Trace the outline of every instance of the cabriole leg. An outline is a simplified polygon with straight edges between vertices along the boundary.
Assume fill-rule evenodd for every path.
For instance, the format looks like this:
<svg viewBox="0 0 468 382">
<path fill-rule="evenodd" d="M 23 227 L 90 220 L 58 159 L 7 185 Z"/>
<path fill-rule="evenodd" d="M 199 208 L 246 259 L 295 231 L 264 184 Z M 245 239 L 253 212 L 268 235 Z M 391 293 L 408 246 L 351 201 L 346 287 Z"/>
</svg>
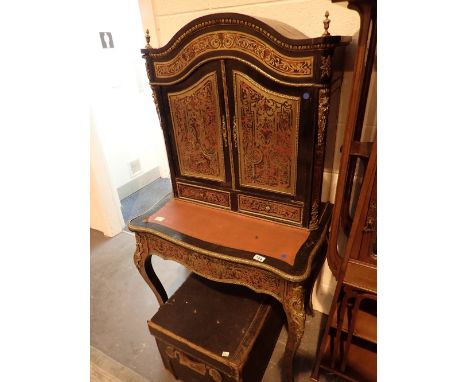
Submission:
<svg viewBox="0 0 468 382">
<path fill-rule="evenodd" d="M 150 256 L 146 239 L 142 234 L 135 233 L 136 243 L 136 250 L 134 256 L 134 262 L 140 273 L 143 278 L 149 286 L 155 295 L 160 305 L 164 304 L 168 300 L 167 294 L 162 284 L 159 279 L 155 273 L 151 263 L 151 256 Z"/>
<path fill-rule="evenodd" d="M 303 285 L 287 284 L 285 296 L 283 302 L 283 306 L 286 314 L 288 325 L 288 337 L 285 350 L 283 362 L 283 380 L 286 382 L 294 382 L 293 365 L 294 357 L 299 346 L 304 333 L 305 323 L 305 306 L 304 302 L 305 294 L 305 289 Z"/>
</svg>

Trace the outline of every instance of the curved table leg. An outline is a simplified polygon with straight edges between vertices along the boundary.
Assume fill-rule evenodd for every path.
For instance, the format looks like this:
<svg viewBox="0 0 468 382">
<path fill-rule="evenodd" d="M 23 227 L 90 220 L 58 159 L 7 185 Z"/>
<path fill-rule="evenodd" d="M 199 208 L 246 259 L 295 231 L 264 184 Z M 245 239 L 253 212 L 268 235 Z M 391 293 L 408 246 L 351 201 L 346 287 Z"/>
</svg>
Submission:
<svg viewBox="0 0 468 382">
<path fill-rule="evenodd" d="M 283 302 L 283 307 L 286 314 L 288 325 L 288 337 L 284 354 L 283 365 L 283 380 L 286 382 L 294 382 L 293 365 L 293 360 L 302 338 L 304 332 L 306 315 L 305 310 L 305 288 L 303 285 L 291 284 L 287 284 L 286 291 Z"/>
<path fill-rule="evenodd" d="M 143 278 L 149 286 L 155 295 L 160 305 L 162 305 L 168 300 L 167 294 L 162 284 L 157 276 L 154 271 L 152 265 L 146 238 L 142 236 L 135 232 L 136 244 L 136 248 L 134 256 L 134 262 Z"/>
</svg>

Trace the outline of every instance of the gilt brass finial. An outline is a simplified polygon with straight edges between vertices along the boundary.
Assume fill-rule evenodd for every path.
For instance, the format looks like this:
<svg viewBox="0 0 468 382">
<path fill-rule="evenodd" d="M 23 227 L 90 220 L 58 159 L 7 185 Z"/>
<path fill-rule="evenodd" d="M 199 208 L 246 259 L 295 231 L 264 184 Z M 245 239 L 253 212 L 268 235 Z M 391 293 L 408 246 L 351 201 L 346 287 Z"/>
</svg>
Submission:
<svg viewBox="0 0 468 382">
<path fill-rule="evenodd" d="M 150 44 L 150 38 L 151 38 L 150 36 L 149 29 L 147 29 L 145 34 L 145 38 L 147 43 L 145 47 L 147 49 L 152 49 L 151 45 Z"/>
<path fill-rule="evenodd" d="M 327 36 L 331 34 L 328 32 L 330 21 L 328 18 L 329 14 L 329 13 L 327 10 L 325 13 L 325 19 L 323 21 L 325 31 L 324 32 L 322 35 L 323 36 Z"/>
</svg>

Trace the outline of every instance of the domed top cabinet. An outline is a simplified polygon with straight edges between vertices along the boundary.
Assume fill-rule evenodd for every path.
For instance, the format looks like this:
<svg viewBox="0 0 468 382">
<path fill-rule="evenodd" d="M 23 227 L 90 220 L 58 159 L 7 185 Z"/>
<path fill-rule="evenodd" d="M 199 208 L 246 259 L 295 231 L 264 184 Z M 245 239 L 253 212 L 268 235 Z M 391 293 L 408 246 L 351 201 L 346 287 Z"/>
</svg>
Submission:
<svg viewBox="0 0 468 382">
<path fill-rule="evenodd" d="M 300 32 L 284 24 L 233 13 L 206 15 L 184 26 L 163 48 L 153 49 L 149 44 L 142 51 L 165 139 L 174 193 L 174 197 L 313 230 L 317 229 L 321 210 L 321 192 L 327 129 L 330 124 L 336 124 L 336 118 L 328 118 L 337 109 L 341 82 L 341 48 L 351 42 L 349 37 L 325 35 L 317 38 L 308 38 Z"/>
<path fill-rule="evenodd" d="M 328 36 L 328 21 L 324 21 L 325 31 L 324 36 L 311 39 L 290 27 L 279 23 L 231 13 L 204 16 L 183 27 L 163 48 L 153 49 L 149 43 L 142 51 L 164 135 L 171 173 L 174 197 L 165 199 L 141 216 L 135 218 L 128 224 L 136 239 L 135 264 L 161 305 L 167 301 L 167 295 L 152 266 L 151 256 L 155 255 L 178 262 L 195 273 L 217 282 L 243 285 L 257 292 L 270 295 L 282 304 L 288 323 L 288 337 L 283 358 L 284 381 L 293 382 L 293 359 L 305 329 L 305 306 L 325 257 L 331 204 L 321 202 L 321 194 L 327 129 L 336 124 L 341 78 L 342 49 L 350 42 L 350 37 Z"/>
</svg>

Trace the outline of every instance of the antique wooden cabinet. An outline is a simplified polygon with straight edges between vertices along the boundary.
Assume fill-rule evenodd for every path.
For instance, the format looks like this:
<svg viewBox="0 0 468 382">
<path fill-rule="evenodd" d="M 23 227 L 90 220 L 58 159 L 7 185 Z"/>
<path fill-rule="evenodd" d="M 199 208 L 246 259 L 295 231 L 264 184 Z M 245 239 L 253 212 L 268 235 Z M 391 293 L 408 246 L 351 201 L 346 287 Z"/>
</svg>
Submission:
<svg viewBox="0 0 468 382">
<path fill-rule="evenodd" d="M 269 20 L 261 21 L 241 14 L 226 13 L 206 16 L 195 20 L 184 27 L 163 48 L 153 49 L 149 44 L 142 51 L 165 139 L 175 197 L 292 225 L 316 229 L 318 225 L 327 128 L 337 122 L 328 118 L 337 109 L 341 81 L 340 48 L 349 43 L 349 37 L 327 35 L 311 39 L 291 27 Z"/>
<path fill-rule="evenodd" d="M 176 261 L 199 275 L 217 282 L 243 285 L 259 293 L 268 294 L 280 302 L 286 315 L 288 334 L 283 361 L 284 381 L 293 382 L 293 360 L 304 332 L 307 301 L 325 257 L 331 210 L 331 203 L 321 203 L 321 190 L 328 128 L 335 126 L 340 93 L 342 52 L 350 37 L 330 36 L 327 31 L 329 19 L 324 21 L 325 31 L 322 37 L 309 38 L 285 24 L 232 13 L 206 15 L 187 24 L 162 48 L 152 49 L 148 35 L 146 47 L 142 52 L 165 140 L 171 174 L 174 197 L 163 201 L 129 223 L 129 229 L 136 233 L 135 265 L 161 305 L 169 298 L 151 263 L 151 256 L 155 255 Z"/>
</svg>

